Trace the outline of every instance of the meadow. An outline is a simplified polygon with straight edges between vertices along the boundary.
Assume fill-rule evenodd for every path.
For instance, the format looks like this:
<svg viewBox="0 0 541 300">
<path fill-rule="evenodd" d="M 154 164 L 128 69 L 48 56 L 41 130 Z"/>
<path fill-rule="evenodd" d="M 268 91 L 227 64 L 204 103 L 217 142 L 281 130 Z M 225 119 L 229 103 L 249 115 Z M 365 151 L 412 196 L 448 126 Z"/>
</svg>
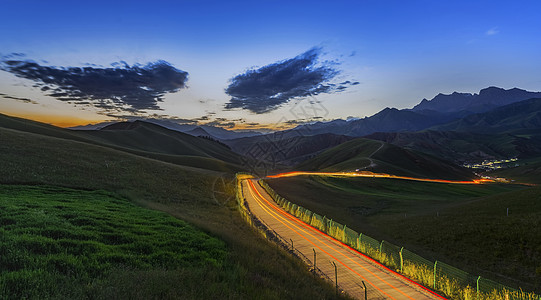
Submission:
<svg viewBox="0 0 541 300">
<path fill-rule="evenodd" d="M 81 298 L 107 290 L 110 280 L 120 273 L 132 270 L 177 273 L 184 278 L 178 283 L 195 281 L 206 282 L 204 273 L 196 271 L 202 269 L 210 272 L 223 266 L 228 251 L 224 242 L 164 213 L 137 206 L 125 199 L 104 191 L 85 191 L 47 186 L 0 185 L 0 221 L 1 227 L 0 260 L 0 298 L 54 298 L 58 297 Z M 182 289 L 175 289 L 179 296 L 211 295 L 204 286 L 184 284 Z M 155 287 L 148 285 L 145 289 L 153 289 L 152 293 L 168 293 L 159 285 Z M 113 285 L 111 293 L 118 293 Z M 143 295 L 148 291 L 142 290 Z"/>
<path fill-rule="evenodd" d="M 438 260 L 472 273 L 512 286 L 538 292 L 541 281 L 541 233 L 540 229 L 541 193 L 538 187 L 533 188 L 516 185 L 493 184 L 485 185 L 457 185 L 401 181 L 392 179 L 299 177 L 266 180 L 278 194 L 295 203 L 379 240 L 384 240 L 414 252 L 433 261 Z M 511 211 L 507 217 L 507 207 Z"/>
<path fill-rule="evenodd" d="M 152 254 L 133 257 L 131 246 L 120 247 L 106 244 L 98 231 L 117 229 L 133 240 L 134 235 L 129 232 L 139 226 L 128 226 L 122 219 L 111 218 L 106 227 L 100 227 L 99 219 L 105 213 L 93 212 L 89 218 L 98 229 L 84 233 L 105 243 L 96 253 L 88 253 L 75 260 L 68 252 L 66 258 L 80 275 L 71 272 L 67 277 L 59 271 L 59 277 L 38 276 L 29 298 L 47 298 L 50 293 L 57 295 L 51 298 L 82 298 L 82 299 L 276 299 L 276 298 L 337 299 L 333 285 L 312 275 L 307 267 L 289 253 L 264 239 L 260 233 L 248 226 L 235 208 L 233 175 L 203 169 L 182 166 L 98 145 L 0 127 L 0 182 L 4 192 L 8 186 L 19 185 L 26 189 L 28 186 L 46 186 L 46 188 L 94 192 L 96 190 L 105 191 L 108 196 L 102 196 L 113 205 L 124 198 L 133 213 L 148 215 L 149 209 L 160 211 L 192 225 L 184 227 L 184 237 L 194 236 L 218 242 L 211 248 L 204 250 L 199 258 L 194 257 L 190 266 L 171 259 L 171 266 L 166 255 L 160 263 L 150 259 Z M 64 247 L 59 248 L 58 240 L 51 241 L 54 237 L 39 238 L 45 243 L 52 245 L 43 254 L 24 254 L 33 259 L 44 255 L 63 256 Z M 178 238 L 171 236 L 174 231 L 153 247 L 153 252 L 160 253 L 161 244 Z M 221 253 L 225 249 L 225 255 L 215 257 L 215 263 L 205 258 L 204 251 Z M 50 272 L 52 269 L 37 271 L 28 264 L 16 272 Z M 177 245 L 175 254 L 198 246 Z M 72 230 L 66 210 L 62 226 Z M 17 298 L 17 291 L 7 291 L 7 298 Z M 93 263 L 92 256 L 101 257 L 103 263 Z M 56 279 L 57 289 L 45 289 Z M 217 180 L 224 178 L 226 183 L 219 185 L 212 184 Z M 59 237 L 58 238 L 77 241 L 74 236 Z M 109 236 L 113 240 L 122 233 Z M 107 252 L 114 262 L 107 261 Z M 2 262 L 0 269 L 7 269 Z M 82 208 L 89 206 L 80 202 Z M 162 215 L 165 220 L 172 218 Z"/>
</svg>

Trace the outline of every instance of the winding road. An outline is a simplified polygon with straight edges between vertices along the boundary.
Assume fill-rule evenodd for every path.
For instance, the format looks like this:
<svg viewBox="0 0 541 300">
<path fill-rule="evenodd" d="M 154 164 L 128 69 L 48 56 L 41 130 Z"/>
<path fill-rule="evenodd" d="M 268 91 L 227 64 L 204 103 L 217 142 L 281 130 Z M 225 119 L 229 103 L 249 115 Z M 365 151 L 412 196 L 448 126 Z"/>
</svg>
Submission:
<svg viewBox="0 0 541 300">
<path fill-rule="evenodd" d="M 294 248 L 313 261 L 314 250 L 316 254 L 316 266 L 335 282 L 335 271 L 334 262 L 337 271 L 338 283 L 342 289 L 350 295 L 358 299 L 365 299 L 365 291 L 363 287 L 363 280 L 366 285 L 368 299 L 408 299 L 412 300 L 435 299 L 446 299 L 394 272 L 337 240 L 310 226 L 286 212 L 274 202 L 269 194 L 258 184 L 257 180 L 248 179 L 241 182 L 242 191 L 248 206 L 253 215 L 285 239 L 292 241 Z"/>
</svg>

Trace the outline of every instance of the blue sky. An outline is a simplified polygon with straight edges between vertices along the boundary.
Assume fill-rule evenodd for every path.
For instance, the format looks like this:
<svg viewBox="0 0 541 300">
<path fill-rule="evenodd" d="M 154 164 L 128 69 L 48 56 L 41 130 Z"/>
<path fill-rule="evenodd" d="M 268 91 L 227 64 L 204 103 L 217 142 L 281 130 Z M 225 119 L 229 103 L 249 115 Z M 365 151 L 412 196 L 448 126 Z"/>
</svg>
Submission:
<svg viewBox="0 0 541 300">
<path fill-rule="evenodd" d="M 95 1 L 84 3 L 76 1 L 41 1 L 3 0 L 2 5 L 3 15 L 0 21 L 0 55 L 7 57 L 12 53 L 24 53 L 24 57 L 12 57 L 8 59 L 33 60 L 41 66 L 53 66 L 57 69 L 90 65 L 97 69 L 110 67 L 111 63 L 124 61 L 130 66 L 163 60 L 176 69 L 189 73 L 185 85 L 162 90 L 162 101 L 156 103 L 160 109 L 107 111 L 90 101 L 68 102 L 59 100 L 35 86 L 35 80 L 19 76 L 8 70 L 0 71 L 0 93 L 12 97 L 0 99 L 0 112 L 46 120 L 55 124 L 80 123 L 109 119 L 113 116 L 150 115 L 224 124 L 236 122 L 239 128 L 294 120 L 300 117 L 290 112 L 297 105 L 312 102 L 326 109 L 318 116 L 326 119 L 369 116 L 386 107 L 404 108 L 413 106 L 423 98 L 433 98 L 437 93 L 476 92 L 488 86 L 515 87 L 537 91 L 541 90 L 541 17 L 541 1 L 305 1 Z M 280 62 L 295 59 L 314 48 L 318 49 L 317 60 L 310 68 L 324 67 L 336 71 L 335 75 L 315 84 L 326 87 L 348 81 L 358 83 L 339 89 L 308 89 L 312 96 L 301 98 L 271 87 L 278 81 L 265 81 L 265 87 L 287 99 L 268 110 L 255 112 L 242 105 L 225 108 L 234 96 L 225 92 L 234 81 L 247 79 L 238 75 L 267 66 L 280 68 Z M 245 101 L 265 101 L 265 96 L 257 95 Z M 11 98 L 28 99 L 33 101 L 19 101 Z"/>
</svg>

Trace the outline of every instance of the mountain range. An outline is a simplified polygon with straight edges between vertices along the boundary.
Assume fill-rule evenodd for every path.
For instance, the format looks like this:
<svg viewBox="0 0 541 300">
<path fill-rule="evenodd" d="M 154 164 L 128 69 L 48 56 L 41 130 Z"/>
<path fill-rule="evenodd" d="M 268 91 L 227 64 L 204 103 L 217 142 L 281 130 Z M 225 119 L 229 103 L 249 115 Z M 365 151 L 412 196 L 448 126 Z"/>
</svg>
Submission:
<svg viewBox="0 0 541 300">
<path fill-rule="evenodd" d="M 394 170 L 391 162 L 398 158 L 379 155 L 377 159 L 357 152 L 371 143 L 364 141 L 353 141 L 360 137 L 397 146 L 402 150 L 382 151 L 392 156 L 401 155 L 407 160 L 396 160 L 402 164 L 411 158 L 412 162 L 431 161 L 435 158 L 442 159 L 442 162 L 421 165 L 433 165 L 428 169 L 446 169 L 449 162 L 461 163 L 475 161 L 515 157 L 526 159 L 541 157 L 541 93 L 527 91 L 516 88 L 507 90 L 490 86 L 476 94 L 463 93 L 439 94 L 431 100 L 424 99 L 412 109 L 385 108 L 372 116 L 360 119 L 338 120 L 300 125 L 293 129 L 266 134 L 250 131 L 234 131 L 212 126 L 176 123 L 170 120 L 148 119 L 129 122 L 105 123 L 68 130 L 45 125 L 29 126 L 27 120 L 25 127 L 27 131 L 102 145 L 149 157 L 153 157 L 179 164 L 196 166 L 200 162 L 208 169 L 219 170 L 249 168 L 250 161 L 264 161 L 273 167 L 282 170 L 294 167 L 301 169 L 356 169 L 356 162 L 379 161 L 362 167 L 368 170 L 380 170 L 376 166 L 404 173 L 407 168 Z M 3 118 L 4 128 L 17 123 L 17 128 L 22 127 L 17 119 Z M 419 171 L 423 168 L 412 164 L 409 169 Z M 340 154 L 344 149 L 353 154 L 347 157 Z M 455 177 L 464 173 L 457 170 Z M 396 149 L 386 145 L 384 149 Z M 422 158 L 425 153 L 431 158 Z M 340 146 L 345 143 L 350 146 Z"/>
<path fill-rule="evenodd" d="M 413 109 L 404 109 L 386 108 L 371 117 L 353 120 L 337 120 L 301 125 L 293 129 L 260 136 L 229 140 L 229 144 L 235 152 L 249 156 L 258 145 L 260 149 L 265 149 L 265 155 L 259 155 L 286 165 L 294 165 L 314 157 L 326 150 L 357 137 L 364 137 L 385 142 L 407 149 L 413 150 L 458 163 L 515 157 L 530 158 L 541 156 L 541 97 L 532 99 L 523 97 L 539 96 L 541 93 L 524 91 L 516 88 L 508 90 L 493 87 L 481 90 L 479 94 L 454 93 L 450 95 L 439 95 L 422 105 L 418 105 Z M 448 109 L 457 100 L 457 108 L 453 112 Z M 496 107 L 481 113 L 474 113 L 473 110 L 485 110 L 489 107 Z M 430 105 L 437 110 L 419 109 Z M 460 102 L 458 98 L 469 100 Z"/>
<path fill-rule="evenodd" d="M 515 88 L 507 90 L 496 87 L 490 87 L 480 90 L 479 94 L 463 93 L 456 92 L 446 95 L 441 93 L 430 100 L 423 99 L 419 104 L 413 107 L 412 111 L 421 111 L 426 110 L 444 113 L 451 113 L 464 112 L 468 114 L 485 112 L 493 109 L 499 107 L 532 98 L 541 98 L 541 92 L 531 92 Z"/>
<path fill-rule="evenodd" d="M 541 98 L 541 92 L 531 92 L 515 88 L 507 90 L 495 87 L 490 87 L 480 91 L 479 94 L 459 93 L 455 92 L 449 95 L 439 94 L 431 100 L 424 99 L 412 109 L 406 109 L 386 108 L 370 117 L 350 121 L 342 120 L 335 120 L 327 122 L 318 122 L 311 124 L 301 125 L 292 130 L 301 130 L 309 135 L 328 133 L 359 137 L 378 132 L 413 132 L 448 123 L 479 112 L 485 112 L 506 105 L 533 98 Z"/>
</svg>

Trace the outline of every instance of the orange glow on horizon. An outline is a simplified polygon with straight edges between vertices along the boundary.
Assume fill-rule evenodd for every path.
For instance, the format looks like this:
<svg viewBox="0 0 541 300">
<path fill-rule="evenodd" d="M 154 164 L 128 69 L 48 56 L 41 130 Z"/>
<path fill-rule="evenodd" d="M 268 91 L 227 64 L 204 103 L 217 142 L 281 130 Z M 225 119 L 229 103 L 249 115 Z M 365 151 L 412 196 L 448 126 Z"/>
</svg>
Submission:
<svg viewBox="0 0 541 300">
<path fill-rule="evenodd" d="M 0 112 L 2 114 L 14 117 L 22 118 L 44 123 L 63 128 L 93 124 L 109 121 L 115 121 L 112 119 L 107 117 L 101 118 L 83 118 L 71 115 L 49 114 L 27 113 Z M 247 125 L 243 123 L 235 123 L 234 127 L 229 128 L 216 125 L 214 126 L 223 128 L 229 130 L 237 131 L 238 130 L 252 130 L 256 131 L 260 130 L 264 132 L 271 131 L 285 130 L 290 129 L 296 126 L 289 126 L 285 124 L 281 124 L 278 126 L 275 124 L 269 124 Z M 205 125 L 205 123 L 201 123 L 197 125 Z M 123 121 L 119 119 L 118 121 Z"/>
<path fill-rule="evenodd" d="M 92 124 L 98 123 L 106 121 L 111 119 L 85 119 L 74 116 L 66 115 L 37 114 L 27 113 L 7 113 L 1 112 L 4 114 L 10 116 L 27 119 L 48 124 L 55 126 L 64 128 L 69 127 Z"/>
</svg>

